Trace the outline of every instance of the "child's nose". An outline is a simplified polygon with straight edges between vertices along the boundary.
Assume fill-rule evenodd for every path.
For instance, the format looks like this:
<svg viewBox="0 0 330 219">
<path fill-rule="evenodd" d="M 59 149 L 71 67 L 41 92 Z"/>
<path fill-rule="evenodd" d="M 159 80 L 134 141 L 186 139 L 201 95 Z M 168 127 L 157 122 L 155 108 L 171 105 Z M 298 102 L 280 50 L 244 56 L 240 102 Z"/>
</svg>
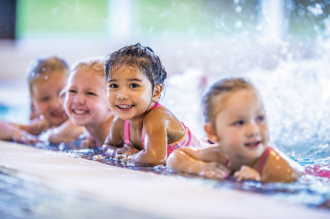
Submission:
<svg viewBox="0 0 330 219">
<path fill-rule="evenodd" d="M 73 101 L 74 103 L 79 104 L 84 104 L 84 102 L 85 100 L 83 95 L 78 93 L 75 97 Z"/>
<path fill-rule="evenodd" d="M 253 122 L 248 125 L 247 134 L 248 137 L 253 137 L 259 134 L 260 132 L 259 126 L 254 122 Z"/>
<path fill-rule="evenodd" d="M 124 89 L 120 89 L 117 95 L 117 98 L 120 99 L 128 99 L 128 90 L 123 88 Z"/>
<path fill-rule="evenodd" d="M 63 107 L 59 99 L 60 98 L 53 98 L 51 104 L 52 108 L 55 109 L 59 109 Z"/>
</svg>

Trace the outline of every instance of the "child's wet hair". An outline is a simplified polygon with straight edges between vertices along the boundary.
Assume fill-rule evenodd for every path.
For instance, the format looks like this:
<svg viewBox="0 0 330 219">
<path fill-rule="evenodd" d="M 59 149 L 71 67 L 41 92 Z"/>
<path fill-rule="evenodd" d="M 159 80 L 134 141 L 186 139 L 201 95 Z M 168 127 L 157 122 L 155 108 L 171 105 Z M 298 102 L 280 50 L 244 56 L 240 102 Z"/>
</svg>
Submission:
<svg viewBox="0 0 330 219">
<path fill-rule="evenodd" d="M 79 61 L 73 65 L 72 69 L 71 69 L 69 77 L 72 77 L 76 71 L 81 70 L 91 70 L 97 73 L 99 76 L 104 77 L 103 58 L 101 57 L 92 57 L 94 58 L 90 58 L 83 60 Z M 62 104 L 63 106 L 64 102 L 65 94 L 66 94 L 68 87 L 68 83 L 67 86 L 59 93 L 60 101 Z M 104 86 L 104 89 L 106 89 L 106 83 Z"/>
<path fill-rule="evenodd" d="M 36 79 L 40 76 L 47 73 L 47 74 L 52 72 L 59 71 L 64 71 L 62 72 L 68 75 L 69 73 L 69 67 L 67 63 L 64 59 L 54 56 L 49 56 L 51 57 L 47 57 L 39 58 L 31 62 L 27 70 L 26 76 L 29 86 L 30 91 L 30 95 L 32 95 L 32 85 L 35 80 Z"/>
<path fill-rule="evenodd" d="M 107 82 L 112 72 L 122 67 L 135 68 L 139 69 L 148 79 L 152 86 L 152 93 L 154 88 L 158 83 L 164 86 L 164 82 L 167 77 L 167 73 L 159 58 L 150 47 L 145 47 L 138 43 L 137 44 L 129 46 L 124 47 L 110 54 L 105 58 L 104 65 L 104 72 Z"/>
<path fill-rule="evenodd" d="M 95 58 L 91 58 L 83 60 L 80 61 L 75 64 L 72 69 L 71 72 L 74 72 L 78 70 L 92 70 L 99 74 L 99 75 L 103 77 L 104 75 L 103 58 L 99 57 L 93 57 Z"/>
<path fill-rule="evenodd" d="M 202 106 L 204 117 L 206 123 L 211 122 L 213 122 L 214 116 L 214 111 L 215 113 L 214 107 L 213 98 L 219 95 L 223 95 L 234 92 L 244 89 L 251 89 L 256 91 L 256 89 L 253 85 L 253 84 L 243 78 L 226 78 L 228 79 L 223 79 L 214 83 L 203 97 L 202 102 Z"/>
</svg>

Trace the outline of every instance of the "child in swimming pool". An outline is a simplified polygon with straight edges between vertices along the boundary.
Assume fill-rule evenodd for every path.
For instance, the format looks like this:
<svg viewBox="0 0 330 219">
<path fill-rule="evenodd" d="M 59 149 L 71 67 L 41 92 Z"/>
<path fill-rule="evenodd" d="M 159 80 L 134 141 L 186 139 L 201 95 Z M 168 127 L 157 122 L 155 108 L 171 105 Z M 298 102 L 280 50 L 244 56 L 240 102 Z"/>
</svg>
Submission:
<svg viewBox="0 0 330 219">
<path fill-rule="evenodd" d="M 107 102 L 107 91 L 103 68 L 103 59 L 89 59 L 77 63 L 71 72 L 67 83 L 64 105 L 67 114 L 75 125 L 85 127 L 89 135 L 91 136 L 97 147 L 101 147 L 109 133 L 111 124 L 114 116 Z"/>
<path fill-rule="evenodd" d="M 167 166 L 169 169 L 191 173 L 213 178 L 224 178 L 230 173 L 234 173 L 234 177 L 239 181 L 244 180 L 252 180 L 266 182 L 289 182 L 294 181 L 304 173 L 303 168 L 279 151 L 268 146 L 269 134 L 265 111 L 260 94 L 252 84 L 241 78 L 234 78 L 232 79 L 225 79 L 215 83 L 204 97 L 203 102 L 204 113 L 206 121 L 205 130 L 210 140 L 217 143 L 219 145 L 200 150 L 187 148 L 177 149 L 167 160 Z M 223 167 L 226 166 L 227 170 Z"/>
<path fill-rule="evenodd" d="M 59 100 L 59 94 L 65 87 L 68 76 L 69 68 L 67 64 L 64 60 L 54 56 L 49 57 L 40 58 L 33 61 L 30 65 L 27 72 L 27 78 L 29 85 L 32 109 L 31 110 L 30 123 L 26 125 L 20 124 L 11 124 L 33 135 L 38 135 L 48 129 L 52 129 L 57 128 L 57 131 L 50 135 L 48 140 L 52 143 L 57 144 L 63 142 L 70 142 L 78 137 L 83 131 L 83 129 L 74 125 L 68 118 L 62 105 Z"/>
<path fill-rule="evenodd" d="M 114 120 L 110 130 L 110 134 L 103 149 L 108 156 L 119 159 L 130 159 L 132 163 L 151 166 L 165 164 L 168 155 L 174 150 L 181 147 L 202 147 L 203 143 L 192 134 L 189 129 L 174 116 L 171 111 L 158 103 L 158 101 L 161 95 L 167 74 L 159 58 L 150 47 L 142 47 L 139 43 L 135 45 L 125 47 L 113 53 L 107 57 L 104 64 L 108 90 L 108 102 L 110 107 L 117 116 Z"/>
</svg>

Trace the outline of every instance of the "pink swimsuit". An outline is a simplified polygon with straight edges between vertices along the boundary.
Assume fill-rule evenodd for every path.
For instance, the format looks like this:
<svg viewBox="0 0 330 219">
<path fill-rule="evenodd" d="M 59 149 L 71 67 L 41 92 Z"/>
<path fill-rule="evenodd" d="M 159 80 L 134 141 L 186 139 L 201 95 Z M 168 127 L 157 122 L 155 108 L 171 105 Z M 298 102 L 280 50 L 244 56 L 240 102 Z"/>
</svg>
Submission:
<svg viewBox="0 0 330 219">
<path fill-rule="evenodd" d="M 179 148 L 182 147 L 187 147 L 202 148 L 210 146 L 206 143 L 205 143 L 192 134 L 189 128 L 185 126 L 183 122 L 181 122 L 185 129 L 185 133 L 183 137 L 178 141 L 167 145 L 167 156 L 169 156 L 174 150 Z M 129 129 L 130 125 L 128 121 L 129 120 L 125 120 L 124 125 L 124 139 L 126 144 L 131 144 L 130 142 Z M 150 110 L 152 110 L 161 105 L 157 102 L 153 108 Z M 142 131 L 142 137 L 143 147 L 144 145 L 144 140 L 143 129 Z"/>
<path fill-rule="evenodd" d="M 270 151 L 274 148 L 270 147 L 267 147 L 267 148 L 262 155 L 260 163 L 258 169 L 259 174 L 261 175 L 261 174 L 265 160 Z M 225 162 L 225 166 L 227 166 L 229 161 L 228 158 Z"/>
</svg>

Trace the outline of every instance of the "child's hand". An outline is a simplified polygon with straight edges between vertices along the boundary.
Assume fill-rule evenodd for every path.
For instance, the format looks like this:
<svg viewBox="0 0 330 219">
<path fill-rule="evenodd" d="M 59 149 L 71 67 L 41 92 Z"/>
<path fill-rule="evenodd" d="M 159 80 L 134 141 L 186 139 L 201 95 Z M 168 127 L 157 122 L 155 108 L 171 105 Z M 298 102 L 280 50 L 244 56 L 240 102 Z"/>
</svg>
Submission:
<svg viewBox="0 0 330 219">
<path fill-rule="evenodd" d="M 123 159 L 130 160 L 132 156 L 133 155 L 139 152 L 139 150 L 137 150 L 134 146 L 127 144 L 125 144 L 124 147 L 120 148 L 121 149 L 116 150 L 116 153 L 115 158 L 118 159 Z"/>
<path fill-rule="evenodd" d="M 10 134 L 11 133 L 10 139 L 14 142 L 22 143 L 30 145 L 33 145 L 39 142 L 41 142 L 37 137 L 30 134 L 26 132 L 15 127 L 13 127 L 12 126 Z"/>
<path fill-rule="evenodd" d="M 80 146 L 81 149 L 83 149 L 96 148 L 96 144 L 94 140 L 91 136 L 88 136 L 88 137 L 82 140 Z"/>
<path fill-rule="evenodd" d="M 257 170 L 250 168 L 252 167 L 244 166 L 245 165 L 241 166 L 240 170 L 235 172 L 234 175 L 234 176 L 237 180 L 238 181 L 247 180 L 260 181 L 260 175 Z"/>
<path fill-rule="evenodd" d="M 206 163 L 201 173 L 199 174 L 202 176 L 209 177 L 207 178 L 223 179 L 227 177 L 230 173 L 230 170 L 228 169 L 223 165 L 217 162 L 210 162 Z"/>
</svg>

